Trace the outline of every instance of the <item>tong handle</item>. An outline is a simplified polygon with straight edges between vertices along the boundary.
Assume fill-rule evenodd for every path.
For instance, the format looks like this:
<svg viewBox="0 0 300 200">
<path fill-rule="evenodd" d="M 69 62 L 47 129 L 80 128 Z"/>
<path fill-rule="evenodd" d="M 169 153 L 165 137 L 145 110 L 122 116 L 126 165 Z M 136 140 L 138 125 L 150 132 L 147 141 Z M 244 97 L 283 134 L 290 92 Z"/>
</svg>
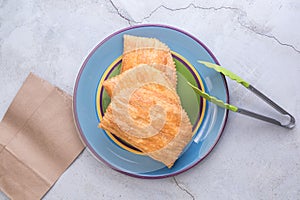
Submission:
<svg viewBox="0 0 300 200">
<path fill-rule="evenodd" d="M 204 65 L 209 68 L 211 68 L 218 72 L 222 73 L 224 76 L 228 77 L 233 80 L 241 84 L 245 87 L 247 88 L 251 85 L 250 84 L 237 75 L 227 69 L 220 66 L 216 64 L 204 61 L 197 61 L 200 63 Z"/>
<path fill-rule="evenodd" d="M 233 111 L 233 112 L 237 112 L 238 111 L 238 107 L 235 106 L 224 102 L 222 100 L 215 98 L 217 97 L 211 96 L 205 92 L 200 90 L 200 89 L 193 85 L 189 82 L 187 82 L 192 88 L 195 92 L 205 99 L 219 106 L 220 107 Z"/>
</svg>

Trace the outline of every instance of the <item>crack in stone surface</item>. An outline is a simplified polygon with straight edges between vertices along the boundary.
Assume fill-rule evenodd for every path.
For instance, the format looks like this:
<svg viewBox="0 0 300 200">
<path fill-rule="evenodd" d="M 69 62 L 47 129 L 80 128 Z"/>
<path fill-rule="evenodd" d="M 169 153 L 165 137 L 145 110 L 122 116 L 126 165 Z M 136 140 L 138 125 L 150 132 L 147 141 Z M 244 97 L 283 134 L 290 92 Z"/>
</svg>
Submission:
<svg viewBox="0 0 300 200">
<path fill-rule="evenodd" d="M 185 10 L 190 8 L 191 7 L 196 8 L 194 9 L 208 10 L 212 10 L 216 11 L 224 9 L 235 10 L 240 10 L 237 8 L 227 6 L 215 7 L 204 7 L 193 4 L 195 3 L 190 3 L 190 4 L 184 7 L 178 8 L 171 8 L 164 5 L 161 5 L 156 8 L 152 11 L 150 13 L 148 16 L 144 17 L 142 21 L 138 23 L 142 23 L 145 20 L 149 18 L 156 12 L 160 9 L 163 8 L 172 12 L 175 11 Z"/>
<path fill-rule="evenodd" d="M 238 23 L 243 27 L 250 31 L 254 32 L 254 33 L 264 37 L 268 37 L 267 38 L 275 40 L 279 45 L 285 46 L 293 49 L 295 52 L 300 53 L 300 50 L 299 50 L 291 44 L 284 43 L 279 40 L 278 38 L 273 35 L 271 35 L 265 34 L 256 30 L 250 26 L 248 26 L 244 23 L 243 23 L 239 20 L 238 19 Z"/>
<path fill-rule="evenodd" d="M 173 177 L 173 179 L 175 183 L 178 188 L 186 193 L 194 200 L 195 200 L 195 198 L 191 192 L 190 192 L 186 189 L 180 185 L 175 177 Z"/>
<path fill-rule="evenodd" d="M 132 26 L 133 23 L 140 23 L 135 21 L 135 20 L 128 16 L 124 16 L 126 15 L 119 10 L 119 9 L 112 0 L 109 0 L 109 1 L 113 7 L 116 11 L 117 16 L 118 15 L 123 19 L 127 21 L 130 26 Z"/>
<path fill-rule="evenodd" d="M 148 19 L 159 10 L 162 8 L 164 9 L 172 12 L 175 11 L 185 10 L 191 8 L 203 10 L 211 10 L 215 11 L 224 10 L 230 10 L 235 12 L 238 16 L 238 22 L 242 27 L 247 29 L 247 30 L 251 31 L 256 34 L 273 40 L 280 45 L 283 46 L 290 48 L 295 51 L 295 52 L 300 53 L 300 50 L 295 47 L 294 45 L 282 42 L 278 38 L 273 35 L 271 35 L 265 34 L 256 30 L 250 26 L 249 26 L 245 23 L 242 22 L 241 18 L 245 18 L 247 15 L 247 13 L 239 8 L 227 6 L 215 7 L 204 7 L 193 4 L 195 3 L 190 3 L 190 4 L 184 7 L 176 8 L 171 8 L 164 5 L 160 5 L 150 12 L 150 14 L 142 19 L 142 21 L 132 21 L 130 22 L 138 23 L 142 23 L 147 19 Z"/>
</svg>

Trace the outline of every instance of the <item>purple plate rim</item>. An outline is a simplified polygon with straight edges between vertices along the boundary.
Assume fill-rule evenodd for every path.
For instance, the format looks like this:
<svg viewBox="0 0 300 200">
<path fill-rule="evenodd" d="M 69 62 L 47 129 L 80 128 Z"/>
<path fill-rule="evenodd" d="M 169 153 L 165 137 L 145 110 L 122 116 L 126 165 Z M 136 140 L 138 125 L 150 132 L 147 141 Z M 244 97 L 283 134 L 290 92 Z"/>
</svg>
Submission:
<svg viewBox="0 0 300 200">
<path fill-rule="evenodd" d="M 113 33 L 108 36 L 97 45 L 93 49 L 88 55 L 84 61 L 77 75 L 73 92 L 73 99 L 72 103 L 73 111 L 73 115 L 77 130 L 82 141 L 95 157 L 99 160 L 107 165 L 111 168 L 121 173 L 132 177 L 146 179 L 160 179 L 175 176 L 184 172 L 192 168 L 198 164 L 208 156 L 212 151 L 216 145 L 219 141 L 223 133 L 227 123 L 228 115 L 228 110 L 225 111 L 225 117 L 223 125 L 218 134 L 218 138 L 203 158 L 202 158 L 190 166 L 179 171 L 171 174 L 154 176 L 149 176 L 134 174 L 124 171 L 115 167 L 101 157 L 96 152 L 90 145 L 83 133 L 78 118 L 78 114 L 76 108 L 77 103 L 76 100 L 78 86 L 80 78 L 85 67 L 88 61 L 95 51 L 107 41 L 116 35 L 128 30 L 139 28 L 148 27 L 158 27 L 170 29 L 180 32 L 186 35 L 191 38 L 203 47 L 209 54 L 215 62 L 216 64 L 220 65 L 218 61 L 214 55 L 207 46 L 195 37 L 189 33 L 178 28 L 169 25 L 159 24 L 143 24 L 139 25 L 136 25 L 124 28 L 117 31 Z M 223 80 L 226 91 L 227 96 L 226 103 L 229 103 L 229 92 L 227 82 L 225 76 L 222 74 L 220 74 Z"/>
</svg>

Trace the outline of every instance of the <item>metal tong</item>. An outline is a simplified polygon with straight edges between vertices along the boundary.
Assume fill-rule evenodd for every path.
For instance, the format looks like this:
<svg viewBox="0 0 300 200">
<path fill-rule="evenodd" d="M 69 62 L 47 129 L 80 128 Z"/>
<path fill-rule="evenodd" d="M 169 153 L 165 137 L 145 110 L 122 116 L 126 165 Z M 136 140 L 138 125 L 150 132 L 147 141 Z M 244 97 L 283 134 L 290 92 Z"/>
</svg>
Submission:
<svg viewBox="0 0 300 200">
<path fill-rule="evenodd" d="M 288 123 L 280 122 L 277 120 L 251 111 L 226 103 L 225 103 L 221 100 L 220 100 L 213 96 L 211 96 L 205 92 L 201 91 L 201 90 L 190 83 L 188 81 L 188 84 L 192 87 L 195 92 L 205 99 L 215 104 L 220 107 L 242 114 L 267 122 L 286 128 L 292 129 L 295 125 L 295 118 L 281 107 L 258 90 L 240 77 L 228 70 L 218 65 L 209 62 L 201 61 L 197 61 L 200 63 L 204 65 L 209 68 L 211 68 L 218 72 L 219 72 L 233 80 L 239 83 L 248 89 L 274 108 L 276 110 L 283 115 L 289 117 L 289 121 Z"/>
</svg>

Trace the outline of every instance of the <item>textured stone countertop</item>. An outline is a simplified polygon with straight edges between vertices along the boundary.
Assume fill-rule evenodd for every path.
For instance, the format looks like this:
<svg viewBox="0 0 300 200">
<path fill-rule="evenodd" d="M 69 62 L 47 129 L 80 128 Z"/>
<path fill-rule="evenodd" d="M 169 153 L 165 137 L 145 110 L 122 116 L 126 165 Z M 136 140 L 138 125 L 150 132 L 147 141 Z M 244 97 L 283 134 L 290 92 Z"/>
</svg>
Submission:
<svg viewBox="0 0 300 200">
<path fill-rule="evenodd" d="M 102 40 L 110 34 L 125 27 L 147 23 L 166 24 L 185 30 L 196 37 L 209 47 L 221 63 L 249 81 L 296 117 L 296 121 L 300 119 L 300 94 L 299 90 L 300 64 L 300 0 L 275 0 L 191 1 L 172 1 L 158 0 L 144 1 L 124 0 L 50 1 L 28 0 L 0 0 L 0 118 L 2 118 L 14 97 L 28 74 L 32 72 L 55 85 L 72 94 L 76 77 L 83 61 L 89 52 Z M 300 199 L 300 130 L 298 124 L 292 131 L 236 114 L 230 113 L 222 138 L 207 158 L 190 170 L 174 177 L 155 180 L 147 180 L 129 177 L 111 169 L 105 164 L 97 161 L 86 149 L 59 179 L 43 199 L 156 199 L 294 199 Z M 229 91 L 232 104 L 262 112 L 274 114 L 270 107 L 234 82 L 228 80 Z M 0 192 L 0 199 L 8 199 L 4 194 Z"/>
</svg>

